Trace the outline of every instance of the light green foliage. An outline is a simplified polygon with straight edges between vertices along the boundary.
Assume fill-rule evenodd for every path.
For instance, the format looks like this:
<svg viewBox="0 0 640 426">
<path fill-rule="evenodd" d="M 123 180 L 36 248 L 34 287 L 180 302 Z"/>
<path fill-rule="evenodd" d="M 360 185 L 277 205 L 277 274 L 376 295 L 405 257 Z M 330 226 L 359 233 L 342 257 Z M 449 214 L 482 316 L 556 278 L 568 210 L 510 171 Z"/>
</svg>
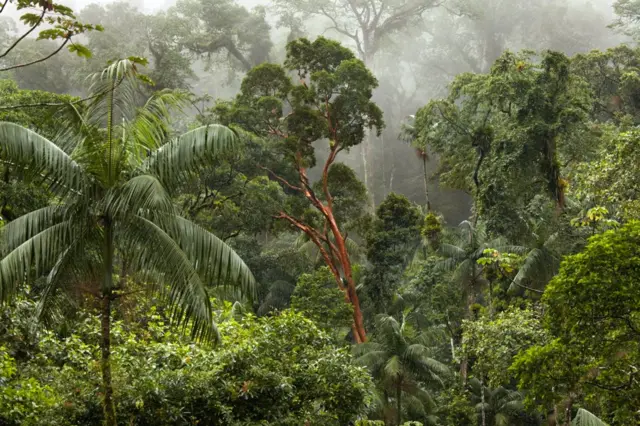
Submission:
<svg viewBox="0 0 640 426">
<path fill-rule="evenodd" d="M 463 387 L 461 383 L 456 384 L 445 390 L 438 395 L 438 416 L 442 425 L 447 426 L 472 425 L 476 422 L 477 417 L 475 408 L 471 402 L 471 394 L 469 390 Z"/>
<path fill-rule="evenodd" d="M 545 346 L 534 346 L 517 358 L 514 368 L 522 388 L 529 390 L 529 400 L 539 403 L 557 401 L 569 397 L 576 401 L 593 403 L 602 418 L 614 424 L 631 424 L 636 415 L 632 402 L 637 400 L 640 390 L 633 378 L 640 354 L 637 337 L 639 326 L 638 275 L 640 271 L 640 222 L 631 222 L 622 228 L 594 236 L 583 252 L 566 258 L 557 277 L 552 281 L 544 295 L 546 323 L 555 340 Z"/>
<path fill-rule="evenodd" d="M 324 267 L 310 274 L 300 275 L 291 299 L 291 307 L 313 321 L 323 330 L 335 333 L 338 337 L 351 327 L 353 310 L 351 305 L 345 301 L 345 295 L 336 285 L 334 277 L 328 267 Z"/>
<path fill-rule="evenodd" d="M 484 316 L 476 321 L 464 321 L 463 326 L 463 337 L 462 344 L 464 353 L 474 361 L 474 371 L 478 372 L 480 376 L 486 376 L 488 380 L 488 385 L 496 388 L 510 383 L 512 379 L 512 374 L 509 370 L 516 355 L 534 345 L 543 345 L 549 341 L 549 334 L 542 326 L 539 313 L 530 309 L 511 308 L 510 310 L 498 313 L 493 320 Z"/>
<path fill-rule="evenodd" d="M 640 201 L 637 196 L 640 177 L 637 165 L 640 160 L 640 132 L 634 130 L 620 133 L 615 129 L 610 129 L 605 135 L 605 143 L 597 159 L 579 166 L 576 171 L 575 182 L 572 192 L 589 208 L 602 207 L 606 208 L 613 218 L 623 221 L 640 218 Z M 598 220 L 598 226 L 603 225 L 602 220 Z"/>
<path fill-rule="evenodd" d="M 159 91 L 141 107 L 136 102 L 141 82 L 148 80 L 136 70 L 146 62 L 139 58 L 131 58 L 113 64 L 92 78 L 93 100 L 85 110 L 62 124 L 59 145 L 27 128 L 8 122 L 0 123 L 0 152 L 2 159 L 17 170 L 27 173 L 56 196 L 56 203 L 27 213 L 2 228 L 0 250 L 0 302 L 10 301 L 26 280 L 46 278 L 37 316 L 44 318 L 54 315 L 65 301 L 77 299 L 79 289 L 97 298 L 101 303 L 102 368 L 105 422 L 107 426 L 116 426 L 115 407 L 112 398 L 109 347 L 111 303 L 126 291 L 127 280 L 114 280 L 116 260 L 122 264 L 121 274 L 132 273 L 165 301 L 173 304 L 171 319 L 191 327 L 194 336 L 216 342 L 218 335 L 212 319 L 207 287 L 218 285 L 236 285 L 241 292 L 248 293 L 254 289 L 254 278 L 246 265 L 233 249 L 209 232 L 177 214 L 172 197 L 188 177 L 202 168 L 217 154 L 237 150 L 235 134 L 224 126 L 203 126 L 174 139 L 170 126 L 170 113 L 184 106 L 185 94 Z"/>
<path fill-rule="evenodd" d="M 51 388 L 38 382 L 36 378 L 31 377 L 25 378 L 20 377 L 15 360 L 8 354 L 5 347 L 0 346 L 0 422 L 8 426 L 35 426 L 40 425 L 47 421 L 45 413 L 61 402 L 54 394 Z"/>
</svg>

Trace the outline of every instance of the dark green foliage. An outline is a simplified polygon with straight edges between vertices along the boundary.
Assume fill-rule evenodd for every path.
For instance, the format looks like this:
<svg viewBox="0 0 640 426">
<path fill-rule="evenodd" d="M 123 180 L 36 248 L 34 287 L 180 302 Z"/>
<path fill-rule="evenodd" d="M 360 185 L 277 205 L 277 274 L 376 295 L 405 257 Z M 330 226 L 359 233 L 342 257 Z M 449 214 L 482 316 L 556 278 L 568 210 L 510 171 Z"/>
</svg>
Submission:
<svg viewBox="0 0 640 426">
<path fill-rule="evenodd" d="M 384 312 L 390 307 L 393 297 L 400 287 L 405 267 L 411 259 L 421 240 L 420 233 L 422 222 L 422 217 L 419 209 L 403 196 L 391 193 L 387 198 L 377 209 L 372 229 L 367 237 L 367 257 L 371 266 L 366 270 L 364 289 L 366 295 L 372 306 L 374 312 Z"/>
<path fill-rule="evenodd" d="M 439 345 L 443 338 L 442 330 L 437 328 L 425 329 L 420 326 L 421 316 L 419 311 L 404 310 L 398 319 L 383 313 L 376 318 L 376 331 L 370 342 L 359 345 L 354 348 L 358 361 L 368 367 L 378 386 L 378 405 L 374 407 L 376 418 L 384 420 L 387 424 L 400 425 L 405 420 L 415 420 L 430 424 L 434 422 L 433 412 L 435 407 L 430 388 L 440 388 L 450 373 L 449 368 L 438 360 Z"/>
<path fill-rule="evenodd" d="M 361 142 L 366 128 L 376 127 L 379 131 L 383 125 L 381 112 L 371 101 L 372 91 L 377 85 L 377 81 L 361 62 L 356 59 L 350 51 L 336 42 L 321 37 L 312 42 L 303 38 L 289 43 L 284 67 L 272 64 L 266 64 L 253 68 L 242 81 L 241 92 L 231 110 L 227 110 L 224 116 L 230 123 L 235 123 L 261 136 L 271 135 L 283 137 L 285 150 L 292 156 L 299 148 L 304 155 L 307 167 L 316 164 L 311 143 L 324 138 L 331 140 L 345 150 Z M 303 83 L 294 85 L 285 71 L 295 72 Z M 283 108 L 286 99 L 292 106 L 294 110 L 285 115 Z M 348 127 L 340 123 L 351 123 Z"/>
<path fill-rule="evenodd" d="M 489 74 L 462 74 L 453 82 L 448 99 L 432 102 L 417 113 L 416 126 L 417 141 L 424 147 L 432 147 L 442 158 L 440 174 L 444 184 L 473 193 L 476 198 L 476 214 L 486 219 L 488 230 L 516 240 L 526 232 L 526 212 L 529 202 L 538 194 L 545 194 L 561 208 L 565 206 L 566 181 L 561 165 L 569 159 L 576 161 L 588 157 L 593 148 L 584 142 L 591 137 L 586 120 L 592 101 L 587 83 L 570 72 L 570 59 L 557 52 L 545 52 L 540 62 L 533 62 L 527 52 L 518 55 L 507 52 L 496 61 Z"/>
</svg>

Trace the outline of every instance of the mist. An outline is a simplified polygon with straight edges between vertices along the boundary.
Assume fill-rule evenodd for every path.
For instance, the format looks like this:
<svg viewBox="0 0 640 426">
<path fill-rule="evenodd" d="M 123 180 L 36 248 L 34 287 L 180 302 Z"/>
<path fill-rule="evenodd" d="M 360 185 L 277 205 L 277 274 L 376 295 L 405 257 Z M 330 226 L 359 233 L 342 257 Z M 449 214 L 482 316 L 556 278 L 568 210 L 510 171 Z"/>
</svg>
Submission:
<svg viewBox="0 0 640 426">
<path fill-rule="evenodd" d="M 17 76 L 21 87 L 52 90 L 77 95 L 83 94 L 80 74 L 98 70 L 110 59 L 134 55 L 147 57 L 161 88 L 176 86 L 210 98 L 201 107 L 211 106 L 214 101 L 232 99 L 238 92 L 242 77 L 250 67 L 266 61 L 281 62 L 284 58 L 284 47 L 288 40 L 300 36 L 314 38 L 321 35 L 339 40 L 362 58 L 380 81 L 374 99 L 383 110 L 386 127 L 379 138 L 372 138 L 363 146 L 344 154 L 342 159 L 357 172 L 368 188 L 374 206 L 392 192 L 400 192 L 421 205 L 425 202 L 423 167 L 415 148 L 400 139 L 403 123 L 422 106 L 431 100 L 446 95 L 448 86 L 455 76 L 465 72 L 488 72 L 494 61 L 505 51 L 555 49 L 570 55 L 615 46 L 628 39 L 606 27 L 615 19 L 610 0 L 538 0 L 534 1 L 478 0 L 449 0 L 444 6 L 425 7 L 415 16 L 408 16 L 391 31 L 381 32 L 373 47 L 371 40 L 364 40 L 356 18 L 347 9 L 324 12 L 315 6 L 321 2 L 298 0 L 210 0 L 210 14 L 222 13 L 219 23 L 214 16 L 185 16 L 174 0 L 130 0 L 123 2 L 103 0 L 66 0 L 62 3 L 72 8 L 82 21 L 105 26 L 105 33 L 84 35 L 82 39 L 95 53 L 87 62 L 67 54 L 60 56 L 57 73 L 42 66 L 39 72 Z M 426 166 L 433 203 L 450 223 L 457 223 L 468 216 L 471 205 L 469 194 L 440 187 L 437 180 L 438 159 L 433 156 Z M 168 65 L 167 74 L 157 75 L 159 57 L 149 50 L 146 38 L 152 33 L 158 44 L 172 55 L 182 55 L 183 65 Z M 191 46 L 212 35 L 212 26 L 221 25 L 220 37 L 227 37 L 234 44 L 233 51 L 222 47 L 209 51 L 198 51 Z M 149 20 L 134 20 L 123 25 L 126 16 L 119 16 L 117 9 L 124 5 L 145 15 Z M 192 28 L 172 27 L 167 17 L 175 15 L 181 19 L 200 19 Z M 172 35 L 173 28 L 179 28 L 180 34 Z"/>
</svg>

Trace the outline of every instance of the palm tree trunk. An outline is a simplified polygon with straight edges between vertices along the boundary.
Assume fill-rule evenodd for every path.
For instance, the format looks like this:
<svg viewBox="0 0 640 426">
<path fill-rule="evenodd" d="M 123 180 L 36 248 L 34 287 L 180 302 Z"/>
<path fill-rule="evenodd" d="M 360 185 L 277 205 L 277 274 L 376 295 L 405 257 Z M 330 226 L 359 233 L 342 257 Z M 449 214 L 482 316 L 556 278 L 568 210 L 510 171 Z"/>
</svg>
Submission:
<svg viewBox="0 0 640 426">
<path fill-rule="evenodd" d="M 110 319 L 111 309 L 111 294 L 104 294 L 102 299 L 101 332 L 101 352 L 102 356 L 101 361 L 104 401 L 103 399 L 104 421 L 105 426 L 116 426 L 116 418 L 115 407 L 113 397 L 113 391 L 111 375 L 110 354 L 110 348 L 111 344 L 110 335 L 110 329 L 111 323 Z"/>
<path fill-rule="evenodd" d="M 111 341 L 110 337 L 111 319 L 111 308 L 113 284 L 113 266 L 114 262 L 113 257 L 114 252 L 113 237 L 113 226 L 110 220 L 106 218 L 104 229 L 105 238 L 104 255 L 104 279 L 102 289 L 101 324 L 101 365 L 104 397 L 103 401 L 104 421 L 104 426 L 116 426 L 116 412 L 113 397 L 113 390 L 111 372 L 110 357 Z"/>
<path fill-rule="evenodd" d="M 486 426 L 486 420 L 485 399 L 485 393 L 484 380 L 480 380 L 481 394 L 481 410 L 482 426 Z"/>
<path fill-rule="evenodd" d="M 397 415 L 396 417 L 397 419 L 397 425 L 400 426 L 402 423 L 402 403 L 401 399 L 402 391 L 402 381 L 398 379 L 396 390 Z"/>
</svg>

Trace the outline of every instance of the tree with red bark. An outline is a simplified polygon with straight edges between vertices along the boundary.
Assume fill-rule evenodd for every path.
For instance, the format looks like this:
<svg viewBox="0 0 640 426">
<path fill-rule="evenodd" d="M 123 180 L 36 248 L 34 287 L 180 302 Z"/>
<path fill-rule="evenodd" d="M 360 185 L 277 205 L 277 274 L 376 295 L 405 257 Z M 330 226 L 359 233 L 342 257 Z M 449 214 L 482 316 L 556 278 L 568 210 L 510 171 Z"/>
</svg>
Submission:
<svg viewBox="0 0 640 426">
<path fill-rule="evenodd" d="M 335 179 L 335 173 L 346 176 L 344 165 L 336 162 L 339 153 L 362 143 L 366 130 L 375 128 L 378 134 L 384 126 L 381 109 L 370 100 L 378 82 L 361 60 L 357 59 L 351 51 L 336 42 L 321 37 L 313 42 L 303 39 L 293 41 L 287 45 L 287 57 L 284 65 L 263 64 L 252 69 L 242 83 L 241 92 L 233 103 L 219 106 L 217 113 L 222 122 L 239 127 L 269 141 L 275 146 L 268 153 L 277 157 L 278 169 L 262 166 L 272 179 L 277 180 L 287 193 L 294 195 L 276 216 L 305 234 L 315 245 L 348 303 L 353 306 L 353 338 L 358 344 L 367 340 L 366 333 L 352 269 L 352 261 L 347 246 L 347 232 L 344 217 L 339 211 L 341 179 Z M 328 151 L 317 182 L 313 182 L 307 171 L 316 165 L 315 147 L 322 141 L 327 143 Z"/>
</svg>

